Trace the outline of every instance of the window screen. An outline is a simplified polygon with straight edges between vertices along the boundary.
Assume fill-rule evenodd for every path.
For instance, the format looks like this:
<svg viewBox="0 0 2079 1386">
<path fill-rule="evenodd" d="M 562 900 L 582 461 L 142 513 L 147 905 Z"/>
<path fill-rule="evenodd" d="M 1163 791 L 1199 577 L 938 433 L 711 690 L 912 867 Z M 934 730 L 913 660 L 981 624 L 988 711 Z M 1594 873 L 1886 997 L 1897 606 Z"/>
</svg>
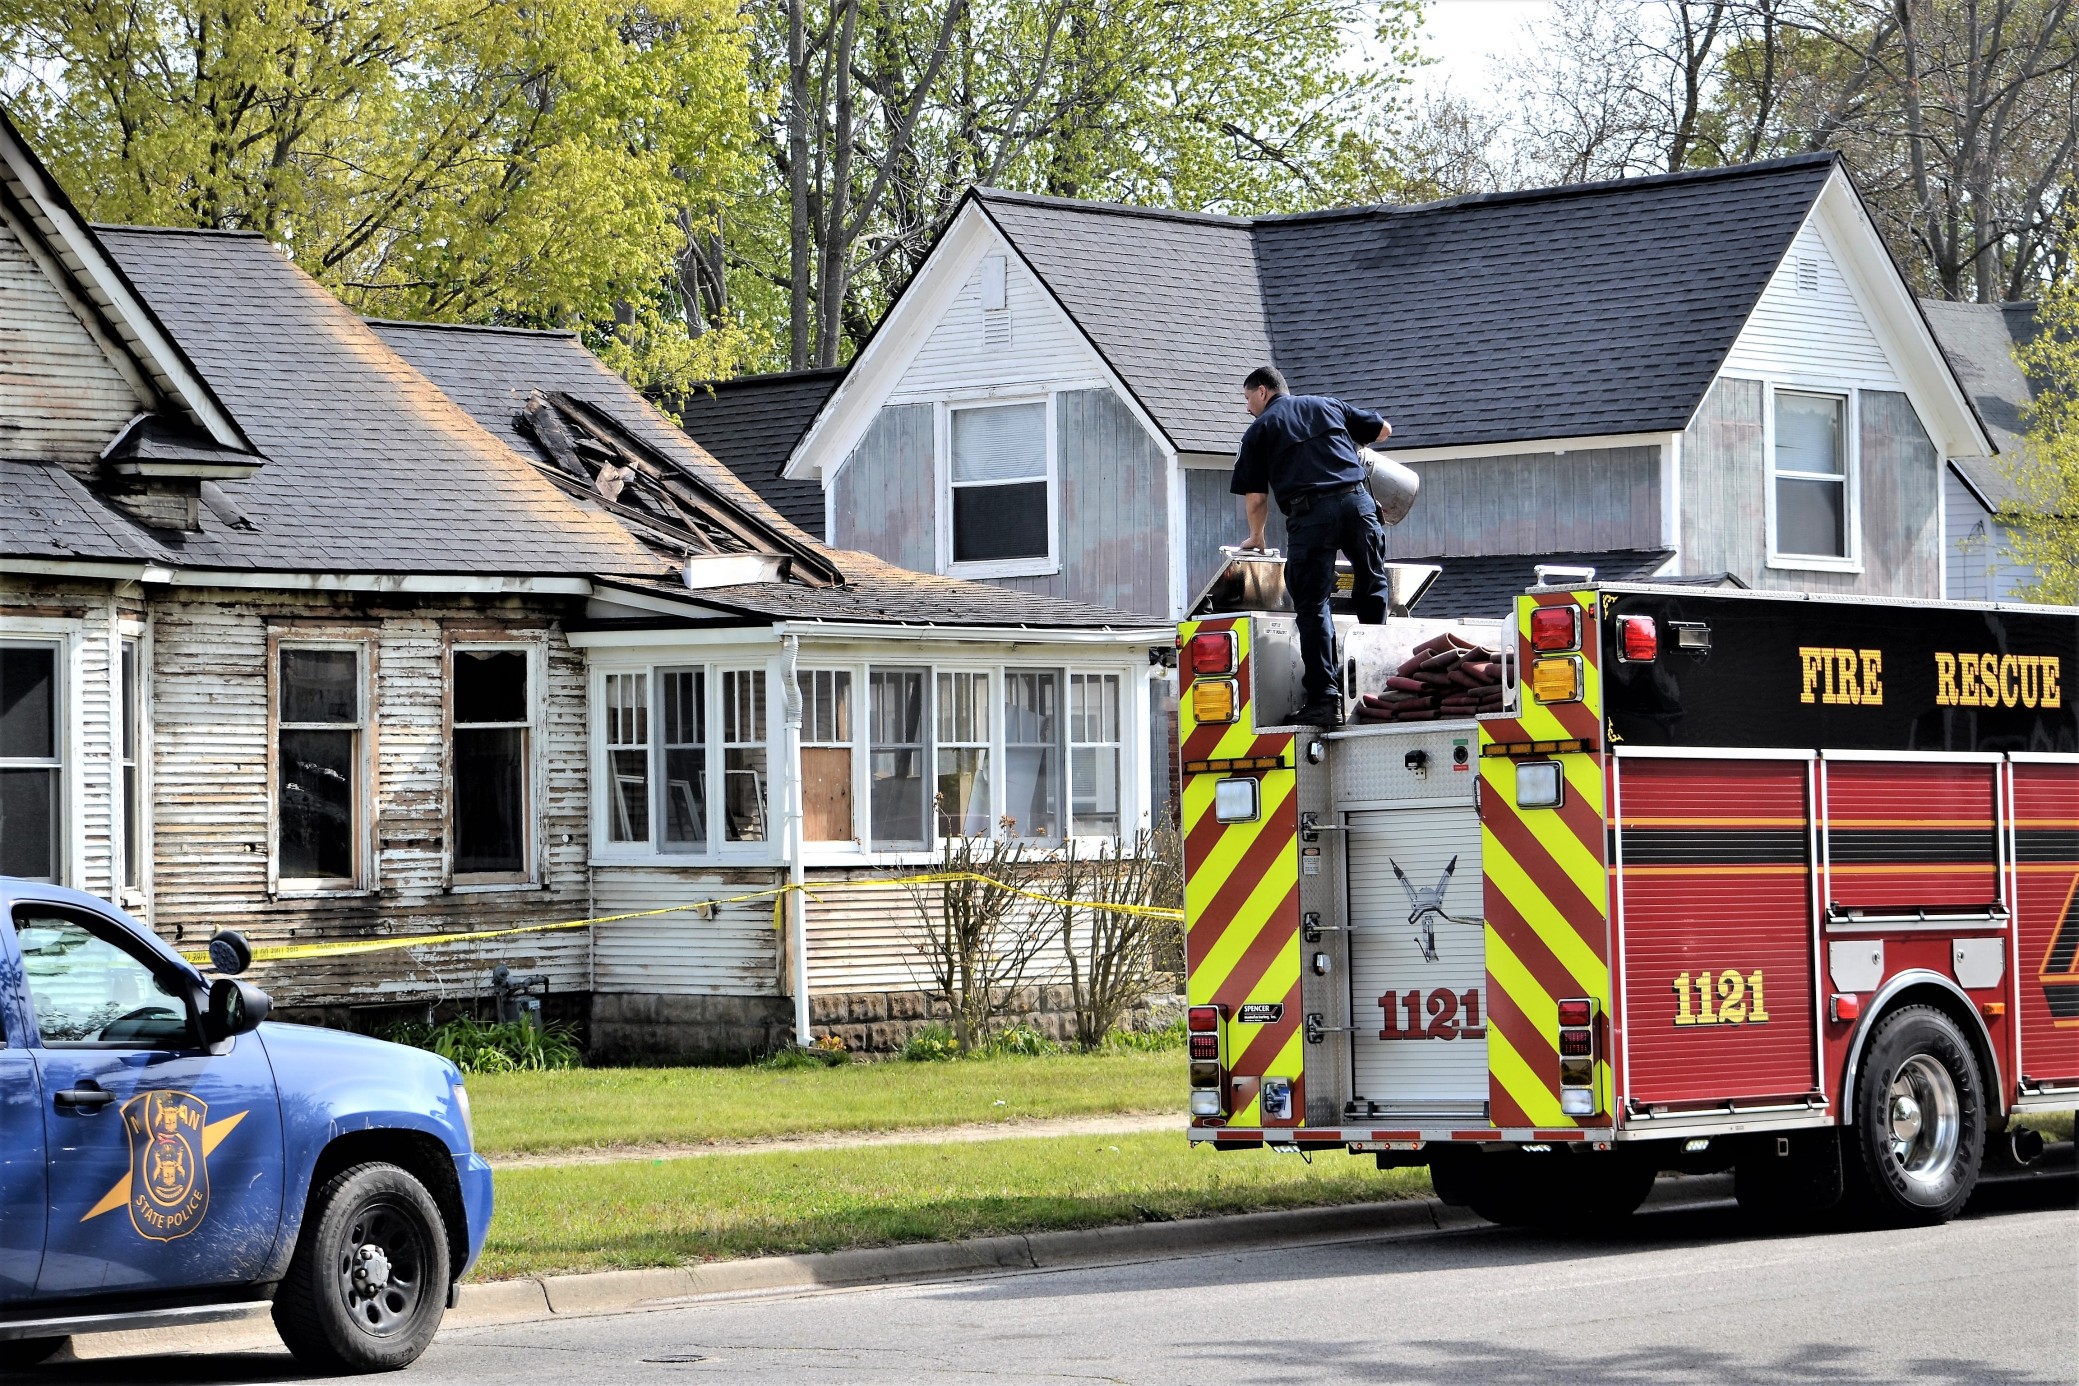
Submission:
<svg viewBox="0 0 2079 1386">
<path fill-rule="evenodd" d="M 55 880 L 59 870 L 60 741 L 57 725 L 58 691 L 58 646 L 54 644 L 0 643 L 0 874 L 43 880 Z"/>
<path fill-rule="evenodd" d="M 1043 403 L 958 409 L 952 412 L 952 509 L 953 555 L 955 562 L 978 562 L 1047 557 L 1050 507 L 1046 445 L 1046 407 Z"/>
</svg>

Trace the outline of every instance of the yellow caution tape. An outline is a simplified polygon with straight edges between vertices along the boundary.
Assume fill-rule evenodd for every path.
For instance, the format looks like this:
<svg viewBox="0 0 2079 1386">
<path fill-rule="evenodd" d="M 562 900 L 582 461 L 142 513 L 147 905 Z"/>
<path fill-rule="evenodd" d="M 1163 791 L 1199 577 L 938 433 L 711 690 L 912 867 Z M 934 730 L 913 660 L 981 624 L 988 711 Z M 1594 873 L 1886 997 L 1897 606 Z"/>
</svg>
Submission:
<svg viewBox="0 0 2079 1386">
<path fill-rule="evenodd" d="M 452 932 L 329 942 L 257 946 L 252 950 L 254 962 L 298 960 L 474 942 L 530 934 L 572 930 L 596 925 L 689 912 L 773 897 L 773 928 L 783 928 L 785 896 L 799 889 L 812 899 L 823 893 L 836 890 L 949 883 L 959 881 L 984 882 L 1023 897 L 1058 906 L 1182 921 L 1182 910 L 1120 903 L 1072 900 L 1006 885 L 979 873 L 936 873 L 916 876 L 784 885 L 757 891 L 646 910 L 492 930 Z M 208 965 L 207 950 L 182 954 L 197 965 Z"/>
</svg>

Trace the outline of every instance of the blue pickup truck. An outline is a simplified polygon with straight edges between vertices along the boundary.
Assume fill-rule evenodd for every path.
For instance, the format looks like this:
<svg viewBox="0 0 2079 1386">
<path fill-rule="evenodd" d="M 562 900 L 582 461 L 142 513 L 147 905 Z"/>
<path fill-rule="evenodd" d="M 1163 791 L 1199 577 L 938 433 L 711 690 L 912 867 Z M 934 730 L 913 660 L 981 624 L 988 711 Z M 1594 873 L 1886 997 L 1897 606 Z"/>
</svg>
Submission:
<svg viewBox="0 0 2079 1386">
<path fill-rule="evenodd" d="M 424 1351 L 482 1246 L 492 1209 L 490 1168 L 472 1149 L 469 1101 L 457 1068 L 429 1053 L 348 1034 L 265 1021 L 269 998 L 238 976 L 253 956 L 239 935 L 223 932 L 210 941 L 213 980 L 121 911 L 80 892 L 0 876 L 0 1027 L 0 1369 L 48 1359 L 74 1335 L 239 1318 L 268 1306 L 284 1343 L 309 1367 L 344 1372 L 399 1369 Z"/>
</svg>

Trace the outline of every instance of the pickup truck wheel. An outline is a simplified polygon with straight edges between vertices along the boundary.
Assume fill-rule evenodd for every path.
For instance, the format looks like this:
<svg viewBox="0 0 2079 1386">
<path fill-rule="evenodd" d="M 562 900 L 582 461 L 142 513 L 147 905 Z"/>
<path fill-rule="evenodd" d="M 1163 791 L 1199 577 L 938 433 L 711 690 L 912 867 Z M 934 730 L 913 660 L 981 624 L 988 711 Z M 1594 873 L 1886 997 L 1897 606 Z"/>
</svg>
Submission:
<svg viewBox="0 0 2079 1386">
<path fill-rule="evenodd" d="M 397 1370 L 416 1360 L 430 1343 L 444 1314 L 449 1277 L 448 1243 L 438 1208 L 424 1186 L 405 1170 L 383 1162 L 355 1165 L 335 1175 L 311 1199 L 294 1257 L 274 1302 L 273 1319 L 284 1342 L 298 1359 L 317 1369 L 345 1372 Z"/>
<path fill-rule="evenodd" d="M 45 1362 L 58 1353 L 70 1343 L 70 1337 L 58 1337 L 0 1340 L 0 1369 L 23 1369 Z"/>
<path fill-rule="evenodd" d="M 1935 1225 L 1952 1219 L 1969 1198 L 1978 1180 L 1986 1135 L 1985 1093 L 1972 1047 L 1951 1018 L 1930 1006 L 1908 1006 L 1884 1018 L 1868 1042 L 1856 1086 L 1856 1121 L 1851 1144 L 1860 1158 L 1864 1203 L 1878 1221 L 1894 1225 Z"/>
</svg>

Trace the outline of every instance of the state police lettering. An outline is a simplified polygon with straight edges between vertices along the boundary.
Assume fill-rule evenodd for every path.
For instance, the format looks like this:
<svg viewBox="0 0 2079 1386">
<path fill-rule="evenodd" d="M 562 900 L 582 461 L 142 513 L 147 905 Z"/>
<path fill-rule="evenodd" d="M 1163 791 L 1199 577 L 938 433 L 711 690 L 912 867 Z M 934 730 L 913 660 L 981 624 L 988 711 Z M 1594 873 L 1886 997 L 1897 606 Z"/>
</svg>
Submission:
<svg viewBox="0 0 2079 1386">
<path fill-rule="evenodd" d="M 1936 652 L 1937 704 L 1943 706 L 2060 709 L 2061 705 L 2061 659 L 2056 656 L 2005 655 L 1967 652 Z"/>
</svg>

